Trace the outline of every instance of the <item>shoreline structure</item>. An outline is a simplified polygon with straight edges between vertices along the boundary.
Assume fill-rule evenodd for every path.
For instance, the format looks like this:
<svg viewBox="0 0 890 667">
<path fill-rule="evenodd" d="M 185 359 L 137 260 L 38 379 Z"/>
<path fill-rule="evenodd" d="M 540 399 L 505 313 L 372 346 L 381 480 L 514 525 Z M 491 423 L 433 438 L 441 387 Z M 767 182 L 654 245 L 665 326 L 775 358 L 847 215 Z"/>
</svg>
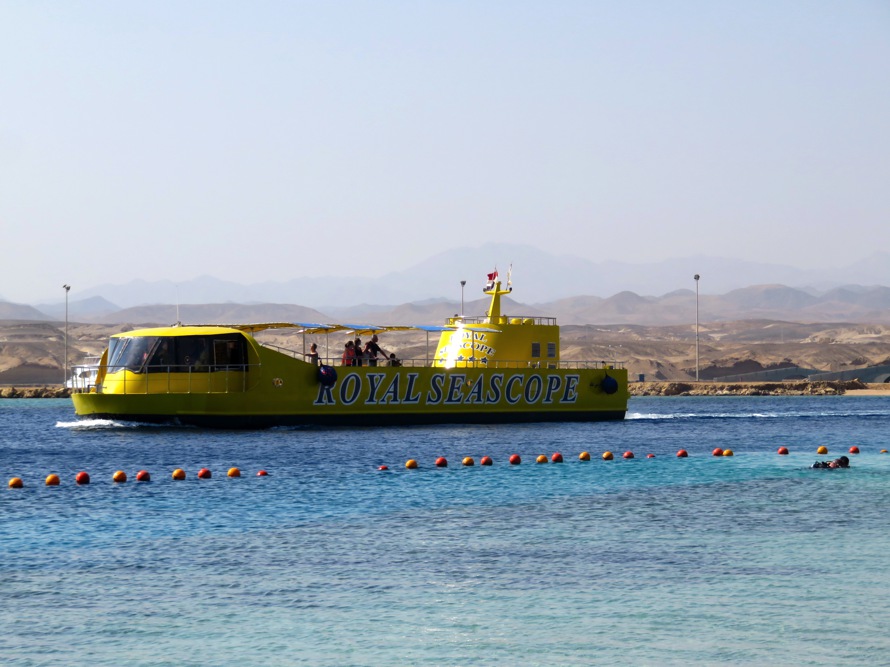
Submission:
<svg viewBox="0 0 890 667">
<path fill-rule="evenodd" d="M 832 381 L 754 382 L 747 383 L 731 382 L 690 381 L 658 382 L 632 382 L 628 384 L 630 396 L 815 396 L 848 395 L 858 396 L 871 395 L 890 395 L 890 383 L 878 384 L 867 384 L 855 379 L 848 381 Z M 71 393 L 69 389 L 58 385 L 0 387 L 0 398 L 69 398 Z"/>
</svg>

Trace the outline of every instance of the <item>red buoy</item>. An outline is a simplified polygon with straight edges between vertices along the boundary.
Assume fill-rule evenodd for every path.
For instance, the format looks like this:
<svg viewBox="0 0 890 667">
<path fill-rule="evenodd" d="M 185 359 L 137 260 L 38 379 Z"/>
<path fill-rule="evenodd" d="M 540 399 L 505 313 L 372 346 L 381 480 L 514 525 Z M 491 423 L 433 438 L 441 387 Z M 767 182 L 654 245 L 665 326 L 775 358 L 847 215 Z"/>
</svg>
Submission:
<svg viewBox="0 0 890 667">
<path fill-rule="evenodd" d="M 379 472 L 380 471 L 384 471 L 389 470 L 388 466 L 384 465 L 382 465 L 378 467 Z M 263 472 L 265 471 L 260 471 Z"/>
<path fill-rule="evenodd" d="M 438 457 L 435 462 L 435 466 L 438 467 L 447 467 L 448 463 L 446 458 L 444 457 Z"/>
<path fill-rule="evenodd" d="M 859 447 L 854 445 L 849 448 L 849 453 L 852 454 L 859 454 L 860 452 Z"/>
<path fill-rule="evenodd" d="M 713 456 L 723 456 L 724 452 L 723 453 L 723 449 L 718 447 L 713 450 L 712 453 Z"/>
<path fill-rule="evenodd" d="M 563 457 L 560 452 L 556 452 L 552 454 L 551 458 L 551 462 L 556 463 L 562 463 L 563 461 Z"/>
<path fill-rule="evenodd" d="M 490 466 L 493 464 L 493 460 L 488 456 L 483 456 L 480 460 L 480 465 L 485 466 Z"/>
<path fill-rule="evenodd" d="M 520 455 L 516 454 L 512 454 L 509 458 L 509 463 L 512 465 L 517 465 L 521 464 L 521 459 Z"/>
<path fill-rule="evenodd" d="M 197 476 L 200 479 L 209 479 L 213 476 L 211 472 L 208 468 L 203 468 L 198 471 Z"/>
<path fill-rule="evenodd" d="M 776 452 L 780 455 L 787 455 L 790 453 L 789 452 L 788 448 L 784 446 L 780 446 Z"/>
<path fill-rule="evenodd" d="M 677 452 L 676 456 L 682 458 L 688 457 L 688 453 L 685 449 L 681 449 Z"/>
<path fill-rule="evenodd" d="M 82 471 L 76 474 L 75 480 L 77 484 L 85 485 L 90 483 L 90 477 L 88 473 L 84 471 Z"/>
<path fill-rule="evenodd" d="M 647 458 L 655 458 L 655 454 L 653 453 L 649 453 L 648 455 L 647 453 Z"/>
<path fill-rule="evenodd" d="M 626 451 L 623 455 L 624 460 L 625 459 L 633 459 L 634 455 L 632 451 Z"/>
<path fill-rule="evenodd" d="M 139 470 L 136 475 L 136 482 L 149 482 L 151 479 L 150 473 L 145 470 Z"/>
<path fill-rule="evenodd" d="M 257 472 L 257 476 L 267 476 L 268 474 L 266 470 L 260 470 Z"/>
</svg>

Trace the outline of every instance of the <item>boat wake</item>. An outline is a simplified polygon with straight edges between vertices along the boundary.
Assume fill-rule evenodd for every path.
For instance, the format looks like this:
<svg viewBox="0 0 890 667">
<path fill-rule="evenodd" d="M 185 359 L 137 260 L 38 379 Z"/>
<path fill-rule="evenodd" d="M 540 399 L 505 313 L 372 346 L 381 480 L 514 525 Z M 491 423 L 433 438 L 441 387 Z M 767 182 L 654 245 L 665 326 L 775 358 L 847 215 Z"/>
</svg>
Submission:
<svg viewBox="0 0 890 667">
<path fill-rule="evenodd" d="M 845 411 L 800 411 L 798 412 L 777 412 L 713 413 L 648 413 L 628 412 L 625 418 L 627 420 L 681 420 L 694 419 L 698 420 L 719 419 L 790 419 L 806 418 L 815 419 L 845 417 L 865 418 L 882 416 L 880 413 L 853 413 Z"/>
<path fill-rule="evenodd" d="M 141 427 L 146 424 L 134 423 L 125 423 L 107 419 L 83 419 L 85 420 L 65 421 L 60 421 L 56 423 L 56 428 L 63 428 L 75 430 L 94 430 L 111 429 Z"/>
</svg>

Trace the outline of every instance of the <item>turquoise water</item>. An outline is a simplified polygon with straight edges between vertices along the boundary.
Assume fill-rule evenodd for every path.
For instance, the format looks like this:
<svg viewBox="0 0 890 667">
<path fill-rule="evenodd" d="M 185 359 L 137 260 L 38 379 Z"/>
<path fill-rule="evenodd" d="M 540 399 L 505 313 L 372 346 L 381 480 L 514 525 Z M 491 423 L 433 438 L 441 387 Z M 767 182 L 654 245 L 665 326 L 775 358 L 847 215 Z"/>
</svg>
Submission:
<svg viewBox="0 0 890 667">
<path fill-rule="evenodd" d="M 852 665 L 889 663 L 890 454 L 890 399 L 882 397 L 632 398 L 628 420 L 623 423 L 366 429 L 291 429 L 238 432 L 75 422 L 69 400 L 0 400 L 0 481 L 22 476 L 25 489 L 0 489 L 0 663 L 18 665 L 708 665 Z M 839 456 L 854 444 L 862 449 L 849 470 L 812 470 L 813 460 Z M 131 478 L 143 467 L 154 475 L 149 484 L 112 485 L 111 473 L 122 468 Z M 492 456 L 493 467 L 462 468 L 461 457 Z M 565 464 L 535 465 L 536 455 L 562 452 Z M 72 481 L 79 470 L 89 471 L 93 484 L 80 488 Z M 62 486 L 48 489 L 42 481 L 52 471 L 62 476 Z M 734 449 L 735 457 L 714 458 L 709 454 L 715 446 Z M 174 483 L 169 474 L 176 466 L 188 470 L 188 480 Z M 206 465 L 215 478 L 198 481 L 196 471 Z M 226 479 L 230 466 L 240 466 L 244 478 Z M 407 458 L 418 459 L 420 470 L 404 470 Z M 507 465 L 511 453 L 523 456 L 522 466 Z M 448 469 L 433 467 L 437 456 L 449 458 Z M 601 461 L 603 450 L 616 452 L 616 461 Z M 829 446 L 830 456 L 815 456 L 819 444 Z M 592 462 L 577 461 L 581 450 L 591 451 Z M 690 451 L 688 460 L 673 456 L 680 447 Z M 791 449 L 789 457 L 775 454 L 781 444 Z"/>
</svg>

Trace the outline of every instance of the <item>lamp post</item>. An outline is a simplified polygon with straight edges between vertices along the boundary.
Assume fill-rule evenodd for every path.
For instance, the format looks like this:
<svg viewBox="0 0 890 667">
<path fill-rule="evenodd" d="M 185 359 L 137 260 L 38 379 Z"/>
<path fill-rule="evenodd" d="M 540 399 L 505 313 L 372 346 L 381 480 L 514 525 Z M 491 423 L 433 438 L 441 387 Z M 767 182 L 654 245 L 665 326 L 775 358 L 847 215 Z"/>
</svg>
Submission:
<svg viewBox="0 0 890 667">
<path fill-rule="evenodd" d="M 64 360 L 64 364 L 62 384 L 63 388 L 66 386 L 68 378 L 68 296 L 71 286 L 64 283 L 63 288 L 65 291 L 65 327 Z"/>
<path fill-rule="evenodd" d="M 695 378 L 697 383 L 699 380 L 699 283 L 700 275 L 695 273 L 694 277 L 696 288 L 696 309 L 695 332 L 695 344 L 696 366 L 696 373 Z"/>
<path fill-rule="evenodd" d="M 464 314 L 464 289 L 466 282 L 466 280 L 462 280 L 460 281 L 461 287 L 461 305 L 460 314 L 462 318 Z"/>
</svg>

